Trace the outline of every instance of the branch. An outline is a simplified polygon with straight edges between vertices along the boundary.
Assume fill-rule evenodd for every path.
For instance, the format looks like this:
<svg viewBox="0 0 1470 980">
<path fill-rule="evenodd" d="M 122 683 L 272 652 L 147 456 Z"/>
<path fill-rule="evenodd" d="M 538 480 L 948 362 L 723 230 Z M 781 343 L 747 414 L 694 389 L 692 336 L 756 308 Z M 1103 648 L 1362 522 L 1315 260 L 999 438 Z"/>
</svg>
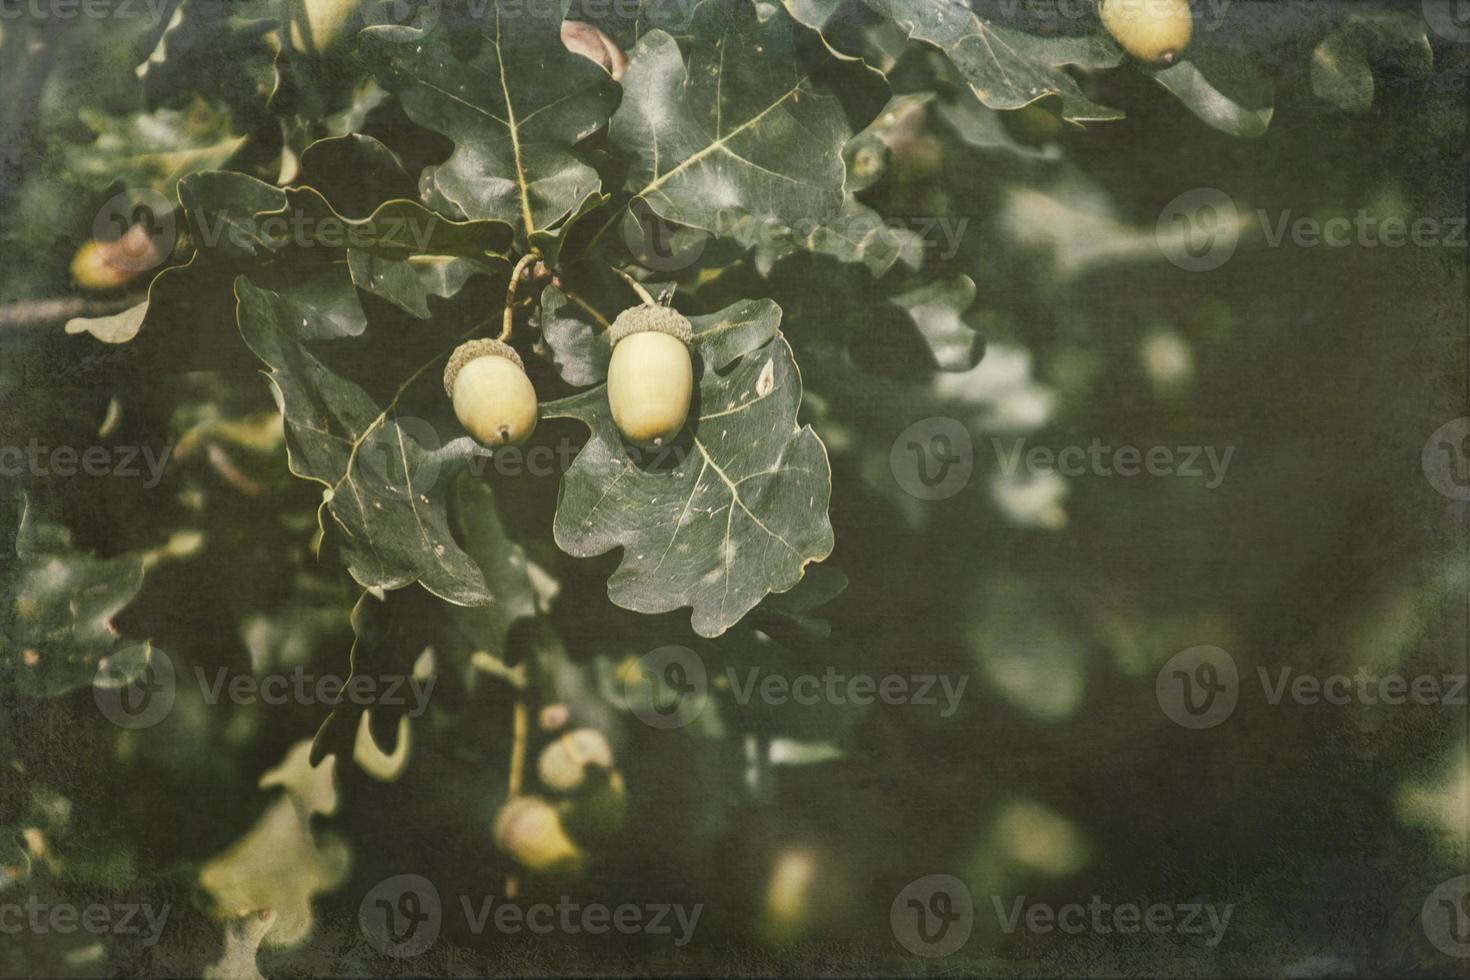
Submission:
<svg viewBox="0 0 1470 980">
<path fill-rule="evenodd" d="M 111 315 L 130 308 L 145 300 L 147 294 L 136 294 L 127 297 L 105 300 L 90 299 L 83 297 L 63 297 L 40 300 L 22 301 L 0 307 L 0 328 L 41 326 L 63 322 L 76 317 L 97 317 Z"/>
</svg>

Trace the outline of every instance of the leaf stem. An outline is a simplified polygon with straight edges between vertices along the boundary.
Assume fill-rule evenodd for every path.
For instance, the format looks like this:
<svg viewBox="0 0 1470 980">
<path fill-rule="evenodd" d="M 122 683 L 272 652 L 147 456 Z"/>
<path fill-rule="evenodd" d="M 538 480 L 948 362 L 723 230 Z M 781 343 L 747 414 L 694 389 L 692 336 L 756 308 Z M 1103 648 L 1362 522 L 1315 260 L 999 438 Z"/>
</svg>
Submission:
<svg viewBox="0 0 1470 980">
<path fill-rule="evenodd" d="M 534 252 L 529 252 L 518 261 L 511 275 L 507 291 L 503 316 L 502 328 L 498 340 L 504 343 L 509 342 L 513 331 L 514 313 L 514 307 L 518 286 L 526 269 L 537 257 Z"/>
<path fill-rule="evenodd" d="M 650 306 L 657 306 L 658 304 L 654 298 L 650 295 L 642 284 L 625 271 L 619 268 L 614 268 L 613 271 L 625 281 L 640 298 L 645 305 Z"/>
</svg>

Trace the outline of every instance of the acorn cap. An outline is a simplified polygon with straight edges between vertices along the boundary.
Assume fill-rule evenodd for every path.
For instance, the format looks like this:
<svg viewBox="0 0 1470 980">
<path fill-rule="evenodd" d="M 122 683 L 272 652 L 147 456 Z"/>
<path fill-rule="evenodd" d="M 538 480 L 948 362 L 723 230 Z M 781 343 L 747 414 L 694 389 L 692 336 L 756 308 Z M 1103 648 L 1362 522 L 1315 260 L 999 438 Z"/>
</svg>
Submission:
<svg viewBox="0 0 1470 980">
<path fill-rule="evenodd" d="M 625 337 L 635 333 L 653 331 L 669 334 L 687 345 L 691 341 L 693 333 L 690 321 L 683 315 L 672 308 L 656 305 L 644 305 L 624 310 L 614 321 L 609 334 L 610 344 L 615 345 Z"/>
<path fill-rule="evenodd" d="M 461 369 L 470 362 L 486 356 L 499 356 L 509 360 L 524 373 L 524 364 L 520 356 L 512 347 L 499 340 L 486 338 L 468 341 L 457 348 L 449 360 L 444 373 L 444 386 L 446 394 L 452 398 L 454 393 L 454 384 Z"/>
</svg>

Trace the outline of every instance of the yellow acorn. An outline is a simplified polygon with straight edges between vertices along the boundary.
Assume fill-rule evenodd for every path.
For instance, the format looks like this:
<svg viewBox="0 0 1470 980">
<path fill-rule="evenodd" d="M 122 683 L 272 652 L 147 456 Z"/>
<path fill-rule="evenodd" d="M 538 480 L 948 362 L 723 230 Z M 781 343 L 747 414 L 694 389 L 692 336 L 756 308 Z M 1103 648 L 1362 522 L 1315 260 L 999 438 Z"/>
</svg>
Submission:
<svg viewBox="0 0 1470 980">
<path fill-rule="evenodd" d="M 1178 61 L 1191 40 L 1193 23 L 1189 0 L 1101 0 L 1100 15 L 1103 25 L 1125 51 L 1139 60 L 1151 64 L 1171 65 Z"/>
<path fill-rule="evenodd" d="M 693 390 L 693 367 L 688 345 L 692 337 L 692 328 L 686 317 L 671 308 L 657 305 L 644 305 L 623 311 L 614 322 L 609 335 L 613 348 L 607 379 L 608 399 L 614 422 L 627 441 L 642 448 L 662 447 L 679 433 L 687 418 Z"/>
<path fill-rule="evenodd" d="M 530 437 L 536 426 L 538 413 L 536 392 L 525 372 L 522 360 L 510 346 L 498 340 L 482 339 L 468 342 L 460 346 L 450 359 L 444 374 L 444 389 L 453 402 L 456 415 L 466 430 L 481 443 L 490 447 L 518 445 Z"/>
<path fill-rule="evenodd" d="M 500 849 L 530 871 L 549 874 L 573 874 L 581 868 L 583 857 L 576 845 L 568 836 L 557 809 L 543 799 L 533 796 L 520 796 L 511 800 L 501 808 L 495 822 L 494 839 Z"/>
<path fill-rule="evenodd" d="M 613 763 L 612 749 L 603 733 L 591 728 L 579 728 L 564 735 L 549 744 L 541 753 L 538 760 L 538 774 L 541 781 L 547 788 L 563 793 L 576 791 L 588 780 L 590 770 L 610 770 Z"/>
</svg>

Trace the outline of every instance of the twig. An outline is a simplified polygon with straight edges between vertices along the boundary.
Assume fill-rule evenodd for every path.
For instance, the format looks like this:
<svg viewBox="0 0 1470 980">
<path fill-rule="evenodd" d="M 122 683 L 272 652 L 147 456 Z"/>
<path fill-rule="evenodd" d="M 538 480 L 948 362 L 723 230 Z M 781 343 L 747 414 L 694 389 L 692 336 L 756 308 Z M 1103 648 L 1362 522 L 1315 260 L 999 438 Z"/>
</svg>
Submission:
<svg viewBox="0 0 1470 980">
<path fill-rule="evenodd" d="M 513 799 L 521 794 L 528 736 L 528 712 L 523 692 L 518 692 L 513 711 L 513 740 L 508 785 L 508 799 Z"/>
<path fill-rule="evenodd" d="M 614 268 L 614 272 L 622 278 L 638 295 L 645 305 L 652 306 L 657 306 L 658 304 L 654 298 L 649 294 L 642 284 L 625 271 L 618 268 Z"/>
<path fill-rule="evenodd" d="M 77 317 L 96 317 L 114 314 L 130 308 L 145 300 L 147 295 L 140 294 L 119 299 L 107 300 L 97 300 L 81 297 L 63 297 L 41 300 L 23 301 L 0 307 L 0 328 L 38 326 L 61 322 Z"/>
<path fill-rule="evenodd" d="M 519 260 L 512 273 L 508 287 L 503 316 L 502 330 L 498 338 L 503 343 L 509 342 L 513 330 L 514 310 L 518 285 L 526 268 L 538 258 L 534 253 L 528 253 Z"/>
<path fill-rule="evenodd" d="M 560 290 L 571 301 L 582 309 L 597 322 L 600 327 L 604 330 L 610 329 L 611 325 L 610 321 L 604 316 L 588 301 L 563 285 Z"/>
</svg>

